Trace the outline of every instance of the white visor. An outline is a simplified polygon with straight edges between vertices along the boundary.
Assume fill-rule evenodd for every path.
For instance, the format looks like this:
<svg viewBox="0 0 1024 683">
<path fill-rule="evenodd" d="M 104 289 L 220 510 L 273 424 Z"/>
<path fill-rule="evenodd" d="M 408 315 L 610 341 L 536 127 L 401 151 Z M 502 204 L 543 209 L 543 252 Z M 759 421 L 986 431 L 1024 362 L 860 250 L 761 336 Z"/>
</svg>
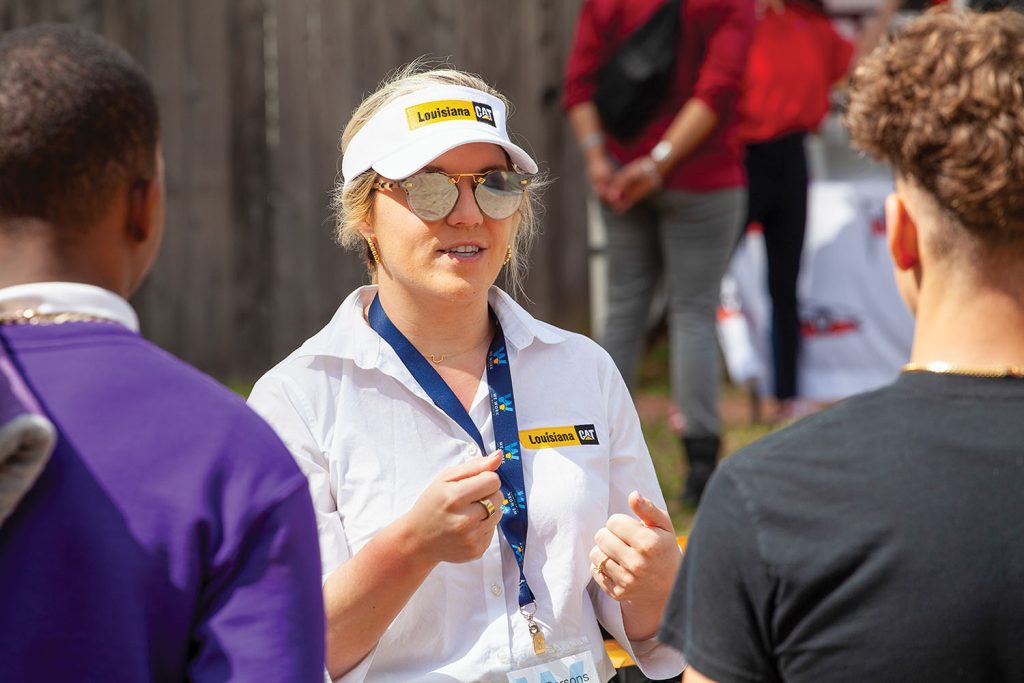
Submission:
<svg viewBox="0 0 1024 683">
<path fill-rule="evenodd" d="M 506 151 L 515 166 L 528 173 L 537 173 L 537 164 L 523 149 L 511 142 L 506 129 L 506 109 L 501 100 L 480 90 L 461 86 L 441 85 L 431 87 L 397 98 L 378 111 L 351 140 L 343 155 L 342 172 L 345 183 L 371 168 L 383 177 L 398 180 L 412 175 L 446 152 L 461 145 L 480 142 L 498 145 Z"/>
</svg>

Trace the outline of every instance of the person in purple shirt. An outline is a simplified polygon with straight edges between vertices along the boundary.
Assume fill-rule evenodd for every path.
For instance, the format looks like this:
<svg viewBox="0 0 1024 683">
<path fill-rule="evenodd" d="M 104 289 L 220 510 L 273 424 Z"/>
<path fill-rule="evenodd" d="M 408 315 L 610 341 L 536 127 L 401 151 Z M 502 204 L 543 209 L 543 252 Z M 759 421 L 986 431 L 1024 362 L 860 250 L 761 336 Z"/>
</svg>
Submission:
<svg viewBox="0 0 1024 683">
<path fill-rule="evenodd" d="M 66 681 L 323 681 L 324 625 L 317 532 L 305 478 L 272 430 L 228 390 L 139 337 L 135 313 L 125 299 L 136 290 L 155 258 L 163 228 L 163 172 L 155 98 L 147 78 L 126 53 L 84 30 L 43 24 L 0 37 L 0 346 L 47 418 L 57 427 L 57 445 L 39 477 L 0 528 L 0 679 L 8 683 Z"/>
</svg>

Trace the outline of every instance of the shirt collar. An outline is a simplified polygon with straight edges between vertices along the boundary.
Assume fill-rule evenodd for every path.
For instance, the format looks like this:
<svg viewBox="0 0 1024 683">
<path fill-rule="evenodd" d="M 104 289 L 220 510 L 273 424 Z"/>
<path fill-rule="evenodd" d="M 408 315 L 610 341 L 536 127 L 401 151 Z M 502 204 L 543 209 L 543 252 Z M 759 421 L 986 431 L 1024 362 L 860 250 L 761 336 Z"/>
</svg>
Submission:
<svg viewBox="0 0 1024 683">
<path fill-rule="evenodd" d="M 363 309 L 369 305 L 377 291 L 376 284 L 355 289 L 343 302 L 328 325 L 323 330 L 307 340 L 297 352 L 299 356 L 316 355 L 352 359 L 360 366 L 368 368 L 379 366 L 382 346 L 387 344 L 369 325 L 363 316 Z M 522 349 L 537 341 L 548 344 L 560 343 L 566 339 L 565 334 L 556 328 L 536 320 L 507 294 L 500 289 L 492 286 L 489 292 L 489 302 L 500 322 L 508 345 L 516 349 Z"/>
<path fill-rule="evenodd" d="M 126 300 L 111 291 L 95 286 L 82 283 L 66 282 L 39 282 L 0 288 L 0 313 L 12 313 L 27 309 L 32 309 L 40 313 L 77 313 L 111 319 L 135 332 L 139 332 L 139 322 L 136 312 Z"/>
<path fill-rule="evenodd" d="M 530 345 L 534 340 L 548 344 L 556 344 L 565 341 L 566 337 L 564 332 L 553 326 L 540 322 L 519 305 L 513 298 L 499 288 L 492 285 L 489 292 L 489 303 L 501 323 L 506 340 L 510 345 L 518 349 L 522 349 Z"/>
</svg>

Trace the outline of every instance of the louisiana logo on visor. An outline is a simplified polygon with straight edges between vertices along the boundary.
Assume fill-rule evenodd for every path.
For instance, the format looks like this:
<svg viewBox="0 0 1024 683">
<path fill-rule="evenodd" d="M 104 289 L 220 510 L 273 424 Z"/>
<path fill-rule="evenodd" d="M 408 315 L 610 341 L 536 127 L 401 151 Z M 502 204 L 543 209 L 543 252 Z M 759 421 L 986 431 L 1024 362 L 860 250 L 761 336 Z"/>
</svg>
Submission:
<svg viewBox="0 0 1024 683">
<path fill-rule="evenodd" d="M 405 108 L 406 116 L 410 131 L 435 123 L 457 120 L 465 120 L 481 122 L 496 127 L 493 110 L 490 106 L 482 103 L 465 100 L 439 100 L 420 104 Z"/>
</svg>

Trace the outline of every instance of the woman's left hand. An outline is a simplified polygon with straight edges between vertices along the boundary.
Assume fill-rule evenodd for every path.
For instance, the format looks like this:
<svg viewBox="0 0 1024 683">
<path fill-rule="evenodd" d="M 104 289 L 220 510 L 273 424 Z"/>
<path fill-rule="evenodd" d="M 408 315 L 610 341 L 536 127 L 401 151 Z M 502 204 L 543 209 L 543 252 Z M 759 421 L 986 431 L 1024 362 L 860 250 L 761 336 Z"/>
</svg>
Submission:
<svg viewBox="0 0 1024 683">
<path fill-rule="evenodd" d="M 594 580 L 613 599 L 651 607 L 660 614 L 671 589 L 682 558 L 671 519 L 666 511 L 657 507 L 648 499 L 634 491 L 629 498 L 629 504 L 636 518 L 623 514 L 612 514 L 604 527 L 595 534 L 595 545 L 589 553 Z"/>
</svg>

